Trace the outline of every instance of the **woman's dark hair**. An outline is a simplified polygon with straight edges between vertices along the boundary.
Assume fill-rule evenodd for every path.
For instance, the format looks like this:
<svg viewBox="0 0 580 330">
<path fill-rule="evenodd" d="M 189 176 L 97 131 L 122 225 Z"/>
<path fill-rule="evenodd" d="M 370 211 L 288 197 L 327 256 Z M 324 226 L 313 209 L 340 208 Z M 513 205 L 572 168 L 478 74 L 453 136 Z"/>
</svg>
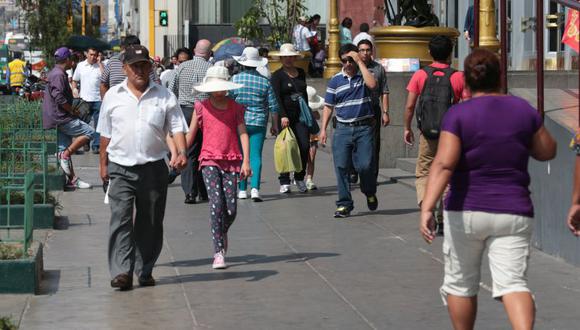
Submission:
<svg viewBox="0 0 580 330">
<path fill-rule="evenodd" d="M 363 23 L 361 24 L 360 24 L 359 28 L 360 32 L 369 32 L 370 28 L 368 23 Z"/>
<path fill-rule="evenodd" d="M 189 60 L 190 59 L 192 58 L 192 52 L 188 48 L 184 47 L 176 50 L 173 56 L 174 56 L 178 58 L 181 53 L 183 53 L 187 54 Z"/>
<path fill-rule="evenodd" d="M 260 47 L 259 49 L 258 47 L 258 51 L 259 55 L 263 57 L 267 57 L 269 53 L 269 49 L 264 47 Z"/>
<path fill-rule="evenodd" d="M 347 28 L 350 28 L 351 27 L 353 23 L 352 24 L 352 19 L 349 17 L 345 17 L 347 18 L 344 18 L 341 24 L 343 26 Z"/>
<path fill-rule="evenodd" d="M 351 43 L 347 43 L 349 44 L 342 45 L 339 50 L 339 57 L 351 51 L 358 52 L 358 47 Z"/>
<path fill-rule="evenodd" d="M 470 55 L 467 56 L 464 62 L 464 74 L 466 83 L 471 92 L 495 92 L 499 91 L 501 85 L 500 80 L 500 63 L 498 55 L 486 49 L 479 48 L 472 51 Z"/>
<path fill-rule="evenodd" d="M 449 37 L 441 35 L 437 35 L 432 38 L 429 42 L 429 50 L 431 55 L 435 61 L 444 61 L 448 60 L 452 52 L 454 47 L 453 42 Z"/>
</svg>

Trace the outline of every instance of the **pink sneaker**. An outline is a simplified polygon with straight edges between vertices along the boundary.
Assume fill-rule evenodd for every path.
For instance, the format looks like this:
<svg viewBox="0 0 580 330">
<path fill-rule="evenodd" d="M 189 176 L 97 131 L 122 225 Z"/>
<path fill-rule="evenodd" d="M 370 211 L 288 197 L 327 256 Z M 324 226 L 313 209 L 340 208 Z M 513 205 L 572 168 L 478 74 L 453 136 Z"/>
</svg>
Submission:
<svg viewBox="0 0 580 330">
<path fill-rule="evenodd" d="M 225 258 L 224 253 L 225 252 L 221 251 L 215 254 L 214 255 L 214 259 L 212 267 L 214 269 L 223 269 L 227 268 L 227 266 L 225 262 Z"/>
</svg>

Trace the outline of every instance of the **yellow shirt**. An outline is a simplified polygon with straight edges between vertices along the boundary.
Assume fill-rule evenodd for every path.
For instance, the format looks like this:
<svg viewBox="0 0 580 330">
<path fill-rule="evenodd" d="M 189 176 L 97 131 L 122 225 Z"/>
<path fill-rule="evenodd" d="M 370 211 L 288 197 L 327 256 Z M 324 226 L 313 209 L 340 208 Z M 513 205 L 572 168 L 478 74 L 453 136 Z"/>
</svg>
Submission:
<svg viewBox="0 0 580 330">
<path fill-rule="evenodd" d="M 10 87 L 21 86 L 22 86 L 23 83 L 25 79 L 25 70 L 26 62 L 19 59 L 15 59 L 8 64 L 8 65 L 10 73 Z"/>
</svg>

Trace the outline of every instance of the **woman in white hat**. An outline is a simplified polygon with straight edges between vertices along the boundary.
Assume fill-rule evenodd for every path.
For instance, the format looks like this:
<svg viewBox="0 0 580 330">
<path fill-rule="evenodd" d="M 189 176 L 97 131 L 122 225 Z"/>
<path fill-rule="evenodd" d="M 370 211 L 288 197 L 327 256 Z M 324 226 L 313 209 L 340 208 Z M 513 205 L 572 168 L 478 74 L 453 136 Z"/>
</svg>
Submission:
<svg viewBox="0 0 580 330">
<path fill-rule="evenodd" d="M 316 190 L 317 188 L 316 184 L 314 183 L 313 178 L 315 167 L 315 159 L 317 151 L 318 145 L 318 135 L 310 134 L 310 144 L 309 155 L 307 163 L 306 172 L 306 186 L 308 190 Z M 316 120 L 320 119 L 320 114 L 318 110 L 322 109 L 324 105 L 324 100 L 321 96 L 317 95 L 317 92 L 315 88 L 311 86 L 307 86 L 308 104 L 312 111 L 313 119 Z"/>
<path fill-rule="evenodd" d="M 192 144 L 199 128 L 203 131 L 204 137 L 199 158 L 200 167 L 207 190 L 209 199 L 211 232 L 213 237 L 214 254 L 213 269 L 226 269 L 225 257 L 228 247 L 228 231 L 235 219 L 237 208 L 236 198 L 238 175 L 242 179 L 252 175 L 249 163 L 249 140 L 244 121 L 244 107 L 227 96 L 228 91 L 238 89 L 244 86 L 228 81 L 229 75 L 227 68 L 219 66 L 209 68 L 201 85 L 194 87 L 197 91 L 209 94 L 209 99 L 195 103 L 189 131 L 186 136 L 188 147 Z M 240 143 L 243 153 L 240 150 Z"/>
<path fill-rule="evenodd" d="M 266 133 L 269 116 L 271 112 L 274 124 L 271 134 L 277 134 L 278 128 L 278 102 L 270 81 L 259 73 L 256 68 L 267 64 L 267 59 L 259 55 L 258 49 L 251 47 L 246 47 L 241 56 L 234 56 L 234 58 L 242 67 L 242 71 L 232 77 L 232 82 L 245 85 L 241 88 L 231 91 L 230 96 L 237 102 L 246 108 L 244 117 L 249 137 L 250 153 L 250 157 L 249 161 L 253 174 L 250 184 L 250 196 L 254 202 L 262 202 L 259 192 L 261 178 L 262 160 L 262 151 Z M 238 198 L 243 199 L 247 198 L 247 179 L 242 179 L 239 183 L 239 187 Z"/>
<path fill-rule="evenodd" d="M 303 193 L 308 191 L 304 180 L 306 171 L 305 171 L 309 153 L 310 143 L 310 137 L 309 128 L 299 120 L 301 111 L 299 103 L 299 97 L 303 97 L 306 101 L 308 98 L 306 91 L 306 76 L 304 70 L 294 65 L 296 58 L 303 56 L 297 52 L 292 44 L 283 44 L 278 52 L 272 52 L 271 56 L 280 58 L 282 65 L 280 69 L 273 73 L 271 80 L 274 89 L 281 103 L 279 114 L 281 118 L 281 128 L 290 127 L 294 133 L 298 143 L 300 151 L 303 171 L 294 173 L 294 178 L 299 191 Z M 280 193 L 290 193 L 290 173 L 280 173 L 279 177 L 280 187 Z"/>
</svg>

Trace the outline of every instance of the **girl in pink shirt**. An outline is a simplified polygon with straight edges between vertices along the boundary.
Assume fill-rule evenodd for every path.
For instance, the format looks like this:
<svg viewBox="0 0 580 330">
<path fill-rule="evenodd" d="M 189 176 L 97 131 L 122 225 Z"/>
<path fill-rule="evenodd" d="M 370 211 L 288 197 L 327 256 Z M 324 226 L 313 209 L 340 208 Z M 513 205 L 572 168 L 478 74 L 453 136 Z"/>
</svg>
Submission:
<svg viewBox="0 0 580 330">
<path fill-rule="evenodd" d="M 219 66 L 209 68 L 202 84 L 194 88 L 198 91 L 210 94 L 208 99 L 194 104 L 194 111 L 189 132 L 186 136 L 188 147 L 192 144 L 198 129 L 203 131 L 203 140 L 199 159 L 201 172 L 208 192 L 210 211 L 210 222 L 214 248 L 214 261 L 212 267 L 216 269 L 226 269 L 225 256 L 228 246 L 228 231 L 235 219 L 237 210 L 237 190 L 238 174 L 241 179 L 251 176 L 251 171 L 249 163 L 249 139 L 244 122 L 244 110 L 242 106 L 226 96 L 228 91 L 243 86 L 229 81 L 228 69 Z M 240 150 L 240 145 L 240 141 L 243 154 Z"/>
</svg>

